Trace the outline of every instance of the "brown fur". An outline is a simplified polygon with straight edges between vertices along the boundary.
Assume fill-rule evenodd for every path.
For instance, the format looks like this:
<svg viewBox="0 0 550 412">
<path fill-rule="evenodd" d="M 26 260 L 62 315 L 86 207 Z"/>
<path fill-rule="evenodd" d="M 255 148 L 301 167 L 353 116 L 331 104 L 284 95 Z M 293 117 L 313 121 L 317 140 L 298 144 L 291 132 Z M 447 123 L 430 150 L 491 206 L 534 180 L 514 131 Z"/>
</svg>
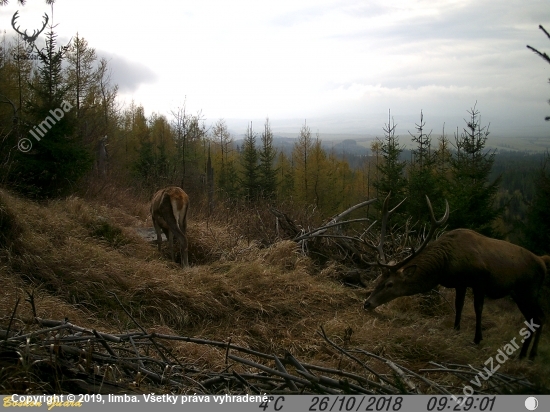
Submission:
<svg viewBox="0 0 550 412">
<path fill-rule="evenodd" d="M 372 309 L 395 298 L 429 291 L 437 285 L 456 289 L 456 308 L 455 329 L 460 330 L 460 321 L 467 287 L 473 288 L 476 317 L 476 331 L 474 341 L 477 345 L 482 339 L 481 326 L 481 316 L 485 296 L 496 299 L 511 295 L 527 321 L 541 326 L 536 329 L 534 342 L 529 358 L 535 357 L 541 333 L 544 316 L 541 306 L 540 293 L 550 262 L 550 256 L 540 257 L 521 247 L 508 242 L 490 238 L 468 229 L 457 229 L 446 233 L 430 244 L 417 256 L 401 268 L 395 271 L 389 270 L 384 273 L 365 303 L 365 309 Z M 526 356 L 533 333 L 525 339 L 519 358 Z"/>
<path fill-rule="evenodd" d="M 187 194 L 179 187 L 172 186 L 160 190 L 155 193 L 152 199 L 151 206 L 151 213 L 153 222 L 157 235 L 157 243 L 160 252 L 162 240 L 161 235 L 161 230 L 164 232 L 169 242 L 172 260 L 175 261 L 173 242 L 174 235 L 176 236 L 180 246 L 181 262 L 182 266 L 188 266 L 188 242 L 186 233 L 187 221 L 187 214 L 189 206 L 189 199 Z"/>
</svg>

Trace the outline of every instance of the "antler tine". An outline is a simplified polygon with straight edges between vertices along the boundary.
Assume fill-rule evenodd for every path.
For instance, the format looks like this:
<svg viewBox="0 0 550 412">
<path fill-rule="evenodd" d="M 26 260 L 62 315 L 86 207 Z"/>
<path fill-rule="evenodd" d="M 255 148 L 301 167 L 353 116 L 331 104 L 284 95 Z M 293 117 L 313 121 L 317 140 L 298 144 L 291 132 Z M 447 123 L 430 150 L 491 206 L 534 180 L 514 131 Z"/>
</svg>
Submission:
<svg viewBox="0 0 550 412">
<path fill-rule="evenodd" d="M 49 17 L 48 17 L 47 13 L 44 13 L 44 23 L 42 28 L 39 32 L 38 34 L 40 34 L 46 27 L 49 21 Z"/>
<path fill-rule="evenodd" d="M 449 216 L 449 205 L 447 200 L 445 199 L 446 206 L 446 210 L 444 216 L 438 221 L 435 220 L 435 217 L 431 203 L 428 196 L 426 194 L 426 199 L 429 209 L 432 223 L 436 225 L 436 228 L 441 226 L 445 224 Z"/>
<path fill-rule="evenodd" d="M 23 35 L 23 33 L 22 33 L 18 30 L 20 26 L 15 26 L 17 20 L 19 16 L 18 15 L 18 11 L 16 11 L 12 17 L 12 21 L 11 22 L 14 29 L 18 34 Z"/>
<path fill-rule="evenodd" d="M 447 200 L 445 200 L 446 206 L 445 214 L 440 220 L 436 220 L 431 203 L 427 195 L 426 194 L 426 199 L 427 203 L 430 213 L 430 218 L 431 222 L 430 229 L 427 235 L 420 246 L 417 250 L 412 249 L 412 254 L 397 264 L 392 266 L 396 269 L 400 268 L 407 263 L 414 257 L 420 253 L 426 246 L 430 241 L 434 234 L 436 229 L 444 225 L 448 219 L 450 211 L 449 210 L 449 205 Z"/>
</svg>

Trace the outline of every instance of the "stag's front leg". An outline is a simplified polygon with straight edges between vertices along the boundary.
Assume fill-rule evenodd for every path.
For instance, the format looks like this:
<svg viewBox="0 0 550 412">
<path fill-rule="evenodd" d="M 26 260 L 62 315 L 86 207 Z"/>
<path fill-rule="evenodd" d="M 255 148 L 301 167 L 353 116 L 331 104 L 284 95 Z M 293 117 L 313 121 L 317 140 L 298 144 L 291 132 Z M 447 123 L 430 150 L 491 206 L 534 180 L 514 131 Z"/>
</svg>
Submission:
<svg viewBox="0 0 550 412">
<path fill-rule="evenodd" d="M 460 330 L 460 328 L 461 316 L 464 304 L 466 292 L 466 287 L 457 287 L 456 289 L 455 304 L 455 313 L 456 311 L 454 329 L 456 330 Z"/>
<path fill-rule="evenodd" d="M 481 322 L 484 299 L 485 294 L 483 289 L 474 289 L 474 306 L 476 317 L 476 328 L 474 340 L 474 344 L 479 344 L 482 339 Z"/>
</svg>

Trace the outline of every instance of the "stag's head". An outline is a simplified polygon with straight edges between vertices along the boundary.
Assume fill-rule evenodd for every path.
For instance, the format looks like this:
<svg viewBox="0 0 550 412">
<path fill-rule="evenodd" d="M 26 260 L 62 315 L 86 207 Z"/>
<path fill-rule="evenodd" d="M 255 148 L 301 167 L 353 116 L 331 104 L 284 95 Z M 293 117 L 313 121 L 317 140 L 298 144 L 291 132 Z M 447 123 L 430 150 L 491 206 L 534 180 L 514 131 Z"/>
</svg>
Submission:
<svg viewBox="0 0 550 412">
<path fill-rule="evenodd" d="M 428 197 L 426 196 L 428 207 L 430 212 L 431 224 L 429 232 L 420 245 L 416 250 L 412 250 L 411 254 L 401 261 L 396 263 L 392 262 L 386 264 L 386 257 L 383 250 L 388 220 L 392 213 L 400 206 L 402 202 L 393 209 L 388 211 L 389 194 L 384 203 L 383 207 L 380 239 L 377 245 L 371 245 L 378 253 L 379 257 L 377 262 L 372 264 L 372 266 L 377 266 L 382 268 L 383 272 L 364 304 L 364 309 L 371 310 L 398 297 L 408 296 L 427 291 L 433 287 L 424 276 L 423 270 L 415 262 L 415 258 L 417 258 L 424 249 L 435 233 L 436 229 L 444 225 L 449 217 L 449 206 L 446 200 L 446 210 L 442 219 L 436 221 L 431 203 Z"/>
<path fill-rule="evenodd" d="M 416 265 L 412 265 L 408 267 L 396 270 L 387 269 L 385 268 L 383 273 L 379 278 L 375 288 L 371 292 L 364 304 L 364 309 L 371 310 L 398 297 L 412 295 L 420 292 L 417 288 L 413 277 L 412 276 L 416 270 Z"/>
</svg>

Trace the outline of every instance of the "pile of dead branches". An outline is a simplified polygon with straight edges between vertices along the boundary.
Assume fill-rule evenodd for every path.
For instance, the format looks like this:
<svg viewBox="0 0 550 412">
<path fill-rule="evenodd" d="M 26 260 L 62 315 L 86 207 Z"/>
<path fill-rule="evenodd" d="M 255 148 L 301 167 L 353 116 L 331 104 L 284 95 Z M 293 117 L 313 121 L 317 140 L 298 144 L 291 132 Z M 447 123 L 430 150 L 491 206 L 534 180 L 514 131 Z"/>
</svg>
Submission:
<svg viewBox="0 0 550 412">
<path fill-rule="evenodd" d="M 352 266 L 365 266 L 365 257 L 373 253 L 370 248 L 370 230 L 376 221 L 367 217 L 363 218 L 343 220 L 357 210 L 367 207 L 378 200 L 372 199 L 358 204 L 335 216 L 319 227 L 315 228 L 306 228 L 296 222 L 288 215 L 274 208 L 269 209 L 277 219 L 279 237 L 290 239 L 299 243 L 303 252 L 315 258 L 323 260 L 332 260 Z"/>
<path fill-rule="evenodd" d="M 391 209 L 389 207 L 391 191 L 384 200 L 379 221 L 372 218 L 367 209 L 378 199 L 371 199 L 353 206 L 333 217 L 319 227 L 307 230 L 284 213 L 271 207 L 271 213 L 276 217 L 279 234 L 298 243 L 303 253 L 322 263 L 331 260 L 351 269 L 345 270 L 341 278 L 346 283 L 362 284 L 375 278 L 379 273 L 375 268 L 382 267 L 397 267 L 404 264 L 422 251 L 431 239 L 442 233 L 449 214 L 449 206 L 447 200 L 445 214 L 441 220 L 436 220 L 429 197 L 425 196 L 431 219 L 429 231 L 425 225 L 421 228 L 418 222 L 411 224 L 410 217 L 400 224 L 389 224 L 390 218 L 406 199 L 404 199 Z M 367 207 L 366 217 L 349 218 L 354 212 Z M 370 269 L 367 274 L 364 269 Z"/>
<path fill-rule="evenodd" d="M 120 334 L 110 334 L 84 328 L 68 322 L 35 318 L 40 329 L 22 335 L 0 330 L 0 376 L 1 388 L 5 392 L 34 393 L 141 393 L 148 392 L 186 394 L 380 394 L 462 394 L 464 380 L 479 372 L 471 366 L 434 364 L 438 368 L 426 369 L 416 373 L 388 359 L 361 349 L 347 350 L 332 342 L 322 328 L 318 333 L 324 341 L 326 351 L 332 353 L 336 367 L 327 367 L 301 362 L 288 351 L 280 356 L 263 353 L 230 343 L 182 336 L 149 333 L 137 324 L 138 330 Z M 197 361 L 185 362 L 178 358 L 169 347 L 175 342 L 196 345 L 209 345 L 225 357 L 225 364 L 217 371 L 201 367 Z M 499 374 L 476 393 L 528 393 L 535 387 L 525 379 Z M 450 379 L 439 379 L 440 384 L 433 380 L 433 375 L 447 374 Z"/>
</svg>

